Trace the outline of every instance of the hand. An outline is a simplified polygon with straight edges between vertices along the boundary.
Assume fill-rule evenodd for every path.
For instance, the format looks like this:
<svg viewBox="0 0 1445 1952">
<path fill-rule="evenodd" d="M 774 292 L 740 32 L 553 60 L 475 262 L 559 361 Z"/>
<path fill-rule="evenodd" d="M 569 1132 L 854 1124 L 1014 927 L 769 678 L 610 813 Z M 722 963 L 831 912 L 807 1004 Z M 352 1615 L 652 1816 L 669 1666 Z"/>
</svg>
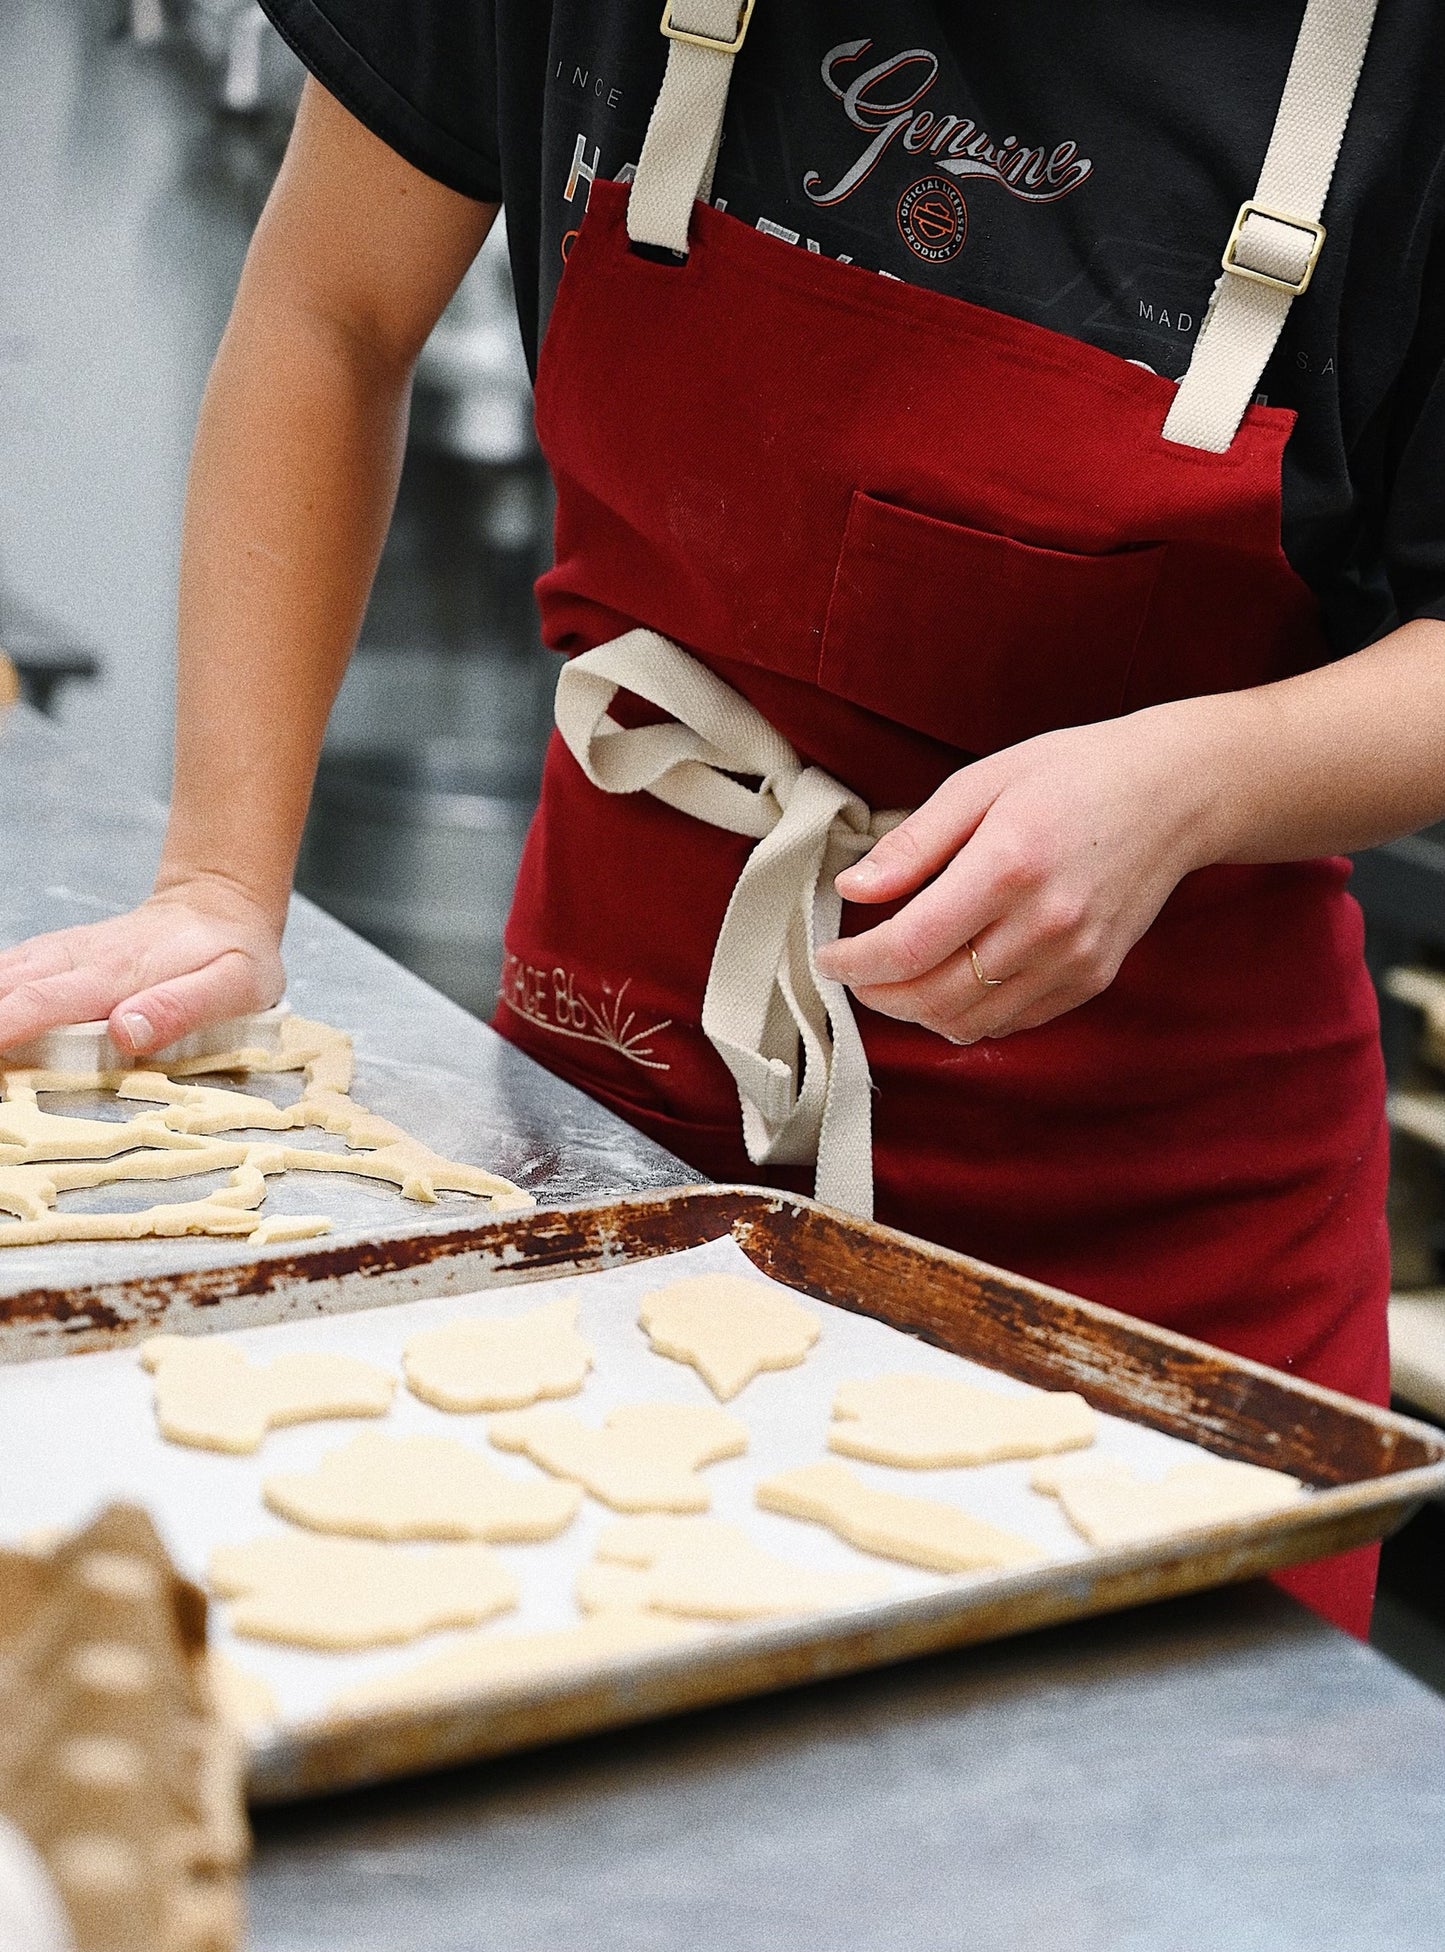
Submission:
<svg viewBox="0 0 1445 1952">
<path fill-rule="evenodd" d="M 1044 1024 L 1104 990 L 1183 875 L 1214 857 L 1208 832 L 1220 788 L 1207 730 L 1215 716 L 1191 702 L 1153 708 L 1116 720 L 1046 734 L 984 758 L 957 773 L 861 861 L 837 876 L 836 887 L 850 903 L 881 903 L 920 890 L 895 915 L 867 932 L 820 948 L 818 969 L 845 983 L 868 1008 L 924 1026 L 959 1044 Z M 982 969 L 999 986 L 985 987 L 972 967 L 970 944 Z"/>
<path fill-rule="evenodd" d="M 36 937 L 0 955 L 0 1052 L 58 1025 L 108 1018 L 111 1037 L 122 1051 L 140 1058 L 208 1022 L 268 1007 L 278 1001 L 285 983 L 279 950 L 280 926 L 272 913 L 231 884 L 200 878 L 166 887 L 125 915 Z"/>
</svg>

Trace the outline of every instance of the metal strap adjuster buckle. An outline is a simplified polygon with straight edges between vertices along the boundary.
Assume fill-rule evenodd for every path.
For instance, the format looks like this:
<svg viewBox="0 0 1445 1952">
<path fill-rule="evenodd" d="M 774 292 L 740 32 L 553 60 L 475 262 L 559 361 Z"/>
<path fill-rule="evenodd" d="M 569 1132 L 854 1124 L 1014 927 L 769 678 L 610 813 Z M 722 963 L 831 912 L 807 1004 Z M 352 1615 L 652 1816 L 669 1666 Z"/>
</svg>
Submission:
<svg viewBox="0 0 1445 1952">
<path fill-rule="evenodd" d="M 1247 199 L 1240 207 L 1222 259 L 1223 269 L 1233 276 L 1263 284 L 1294 297 L 1302 295 L 1310 284 L 1326 235 L 1325 227 L 1321 224 Z M 1298 281 L 1254 269 L 1238 261 L 1238 249 L 1244 227 L 1250 216 L 1261 216 L 1310 236 L 1312 241 L 1306 265 Z"/>
<path fill-rule="evenodd" d="M 665 0 L 660 30 L 666 38 L 727 55 L 736 55 L 743 44 L 756 0 L 741 0 L 736 33 L 730 40 L 683 30 L 673 24 L 672 17 L 674 0 Z"/>
</svg>

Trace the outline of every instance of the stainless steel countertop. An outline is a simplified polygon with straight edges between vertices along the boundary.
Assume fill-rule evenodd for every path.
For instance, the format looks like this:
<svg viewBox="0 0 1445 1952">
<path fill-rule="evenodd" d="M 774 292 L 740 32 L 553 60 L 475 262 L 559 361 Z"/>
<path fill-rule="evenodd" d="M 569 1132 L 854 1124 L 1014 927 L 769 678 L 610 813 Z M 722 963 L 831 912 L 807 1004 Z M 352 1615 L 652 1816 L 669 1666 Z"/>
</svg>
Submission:
<svg viewBox="0 0 1445 1952">
<path fill-rule="evenodd" d="M 1445 1701 L 1266 1587 L 1249 1587 L 1058 1630 L 355 1796 L 263 1813 L 251 1882 L 252 1952 L 822 1952 L 1320 1952 L 1438 1952 L 1445 1929 Z M 297 902 L 286 942 L 293 1004 L 350 1029 L 360 1052 L 358 1095 L 447 1152 L 484 1161 L 558 1200 L 696 1177 L 307 904 Z M 161 813 L 103 778 L 33 714 L 0 719 L 0 941 L 116 911 L 145 892 L 159 843 Z M 225 1258 L 235 1246 L 169 1243 L 104 1249 L 110 1267 Z M 46 1284 L 94 1273 L 96 1249 L 44 1254 Z M 35 1281 L 38 1257 L 20 1250 L 0 1270 L 0 1291 Z M 373 1193 L 343 1218 L 374 1232 L 396 1204 Z M 453 1199 L 428 1214 L 449 1219 L 468 1202 Z"/>
<path fill-rule="evenodd" d="M 351 1032 L 358 1056 L 354 1096 L 447 1156 L 487 1167 L 523 1184 L 543 1203 L 597 1197 L 621 1191 L 696 1181 L 701 1177 L 581 1093 L 551 1076 L 514 1047 L 304 899 L 293 904 L 285 944 L 290 1005 Z M 23 707 L 0 718 L 0 944 L 121 912 L 147 893 L 160 851 L 163 809 L 100 773 L 43 719 Z M 16 1249 L 0 1252 L 0 1292 L 79 1283 L 103 1272 L 133 1275 L 255 1258 L 246 1242 L 200 1240 Z M 481 1201 L 446 1194 L 432 1207 L 408 1201 L 393 1189 L 343 1175 L 325 1174 L 271 1182 L 265 1211 L 325 1212 L 336 1221 L 333 1236 L 409 1233 L 487 1211 Z M 144 1204 L 132 1188 L 62 1196 L 62 1203 L 100 1211 L 108 1205 Z M 164 1189 L 165 1199 L 187 1199 L 205 1188 L 178 1180 Z"/>
<path fill-rule="evenodd" d="M 1259 1585 L 944 1656 L 395 1787 L 260 1815 L 251 1891 L 253 1952 L 969 1952 L 1438 1952 L 1445 1935 L 1445 1705 L 1389 1663 Z"/>
</svg>

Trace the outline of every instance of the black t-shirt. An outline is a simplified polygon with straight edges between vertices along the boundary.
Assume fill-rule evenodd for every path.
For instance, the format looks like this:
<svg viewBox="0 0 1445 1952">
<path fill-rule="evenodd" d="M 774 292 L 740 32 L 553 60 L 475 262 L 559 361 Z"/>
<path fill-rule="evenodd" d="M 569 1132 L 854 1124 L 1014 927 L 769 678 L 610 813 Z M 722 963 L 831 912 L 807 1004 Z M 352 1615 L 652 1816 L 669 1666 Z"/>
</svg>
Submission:
<svg viewBox="0 0 1445 1952">
<path fill-rule="evenodd" d="M 1258 179 L 1305 0 L 978 0 L 958 6 L 910 0 L 760 0 L 734 79 L 713 195 L 731 214 L 795 244 L 1020 316 L 1178 377 L 1184 371 L 1237 208 Z M 1437 0 L 1383 0 L 1324 219 L 1330 233 L 1311 290 L 1295 304 L 1262 386 L 1267 401 L 1299 412 L 1283 465 L 1284 548 L 1319 597 L 1332 647 L 1344 653 L 1412 615 L 1445 616 L 1445 7 Z M 415 166 L 462 193 L 505 205 L 524 341 L 532 361 L 593 176 L 618 177 L 635 164 L 666 60 L 657 0 L 337 0 L 262 0 L 279 29 L 330 92 Z"/>
</svg>

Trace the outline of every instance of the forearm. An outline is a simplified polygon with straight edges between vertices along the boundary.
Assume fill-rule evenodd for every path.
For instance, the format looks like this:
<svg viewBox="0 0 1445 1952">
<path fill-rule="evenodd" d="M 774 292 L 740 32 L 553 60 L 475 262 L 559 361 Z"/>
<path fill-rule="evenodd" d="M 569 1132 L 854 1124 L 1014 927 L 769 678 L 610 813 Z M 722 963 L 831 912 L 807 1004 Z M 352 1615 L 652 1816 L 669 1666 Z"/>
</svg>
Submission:
<svg viewBox="0 0 1445 1952">
<path fill-rule="evenodd" d="M 1213 861 L 1270 862 L 1355 851 L 1445 818 L 1445 622 L 1418 619 L 1352 656 L 1275 685 L 1157 708 L 1167 735 L 1180 738 L 1180 762 L 1197 767 L 1205 788 L 1197 830 L 1197 866 Z"/>
<path fill-rule="evenodd" d="M 251 246 L 236 305 L 206 392 L 193 458 L 182 552 L 176 760 L 171 818 L 155 894 L 132 912 L 34 939 L 0 954 L 0 1051 L 61 1023 L 107 1018 L 117 1046 L 139 1058 L 204 1023 L 271 1004 L 285 983 L 279 949 L 294 861 L 327 715 L 357 632 L 394 499 L 402 453 L 411 373 L 419 350 L 486 236 L 497 210 L 451 191 L 407 165 L 312 82 L 307 82 L 283 165 Z"/>
<path fill-rule="evenodd" d="M 233 884 L 281 921 L 326 719 L 355 639 L 390 515 L 404 442 L 409 373 L 304 302 L 246 289 L 245 281 L 208 386 L 196 438 L 186 512 L 180 585 L 176 761 L 171 819 L 157 887 L 203 879 Z"/>
<path fill-rule="evenodd" d="M 206 393 L 192 463 L 182 552 L 176 763 L 171 821 L 158 888 L 210 881 L 263 908 L 280 927 L 325 723 L 358 630 L 393 504 L 403 450 L 411 372 L 426 337 L 488 233 L 497 209 L 460 196 L 414 171 L 308 81 L 286 158 L 251 245 L 236 302 Z"/>
</svg>

